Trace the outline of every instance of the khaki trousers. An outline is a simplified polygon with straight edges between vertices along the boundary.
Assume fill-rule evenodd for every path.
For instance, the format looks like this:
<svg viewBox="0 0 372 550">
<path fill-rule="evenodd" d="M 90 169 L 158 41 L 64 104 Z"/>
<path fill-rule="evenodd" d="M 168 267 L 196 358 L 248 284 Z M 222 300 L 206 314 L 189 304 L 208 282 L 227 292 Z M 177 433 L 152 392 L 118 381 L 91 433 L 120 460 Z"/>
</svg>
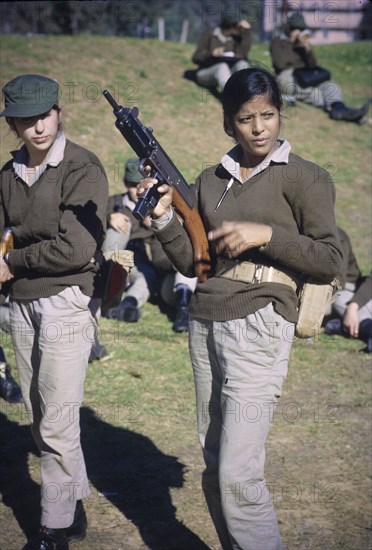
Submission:
<svg viewBox="0 0 372 550">
<path fill-rule="evenodd" d="M 73 521 L 76 502 L 89 494 L 88 480 L 80 440 L 79 410 L 83 397 L 83 388 L 91 347 L 94 340 L 96 325 L 88 307 L 89 297 L 83 295 L 79 287 L 75 286 L 64 290 L 56 296 L 25 301 L 10 300 L 10 318 L 12 329 L 12 337 L 19 378 L 27 413 L 30 419 L 32 433 L 41 455 L 41 524 L 51 528 L 62 528 L 70 526 Z"/>
<path fill-rule="evenodd" d="M 231 67 L 226 63 L 221 62 L 211 66 L 207 68 L 203 68 L 198 70 L 196 76 L 197 81 L 200 85 L 207 86 L 218 86 L 221 92 L 222 92 L 227 81 L 231 75 L 238 71 L 249 67 L 249 63 L 245 60 L 241 60 Z"/>
<path fill-rule="evenodd" d="M 342 102 L 342 94 L 339 84 L 333 81 L 327 81 L 322 83 L 318 86 L 314 87 L 303 88 L 297 84 L 293 75 L 294 69 L 290 68 L 282 71 L 276 77 L 280 90 L 283 96 L 288 96 L 312 105 L 323 108 L 327 111 L 330 111 L 333 103 L 338 102 Z"/>
<path fill-rule="evenodd" d="M 281 394 L 282 385 L 286 375 L 290 350 L 294 332 L 294 324 L 286 321 L 274 311 L 273 306 L 269 305 L 246 318 L 222 322 L 211 322 L 194 318 L 190 320 L 189 341 L 196 391 L 198 432 L 204 455 L 205 467 L 202 480 L 203 490 L 210 513 L 224 550 L 279 550 L 283 548 L 273 505 L 264 478 L 265 444 L 276 403 Z"/>
</svg>

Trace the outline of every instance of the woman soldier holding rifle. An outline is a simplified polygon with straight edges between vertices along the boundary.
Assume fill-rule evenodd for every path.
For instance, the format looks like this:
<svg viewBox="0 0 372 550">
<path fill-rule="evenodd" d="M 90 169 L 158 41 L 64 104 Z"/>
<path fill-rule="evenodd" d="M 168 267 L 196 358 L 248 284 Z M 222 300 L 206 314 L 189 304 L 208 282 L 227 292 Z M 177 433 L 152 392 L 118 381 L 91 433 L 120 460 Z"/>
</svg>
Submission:
<svg viewBox="0 0 372 550">
<path fill-rule="evenodd" d="M 214 272 L 207 280 L 198 283 L 190 305 L 189 346 L 195 380 L 199 439 L 203 449 L 205 464 L 202 483 L 211 516 L 224 549 L 279 550 L 282 545 L 273 505 L 264 478 L 265 444 L 274 407 L 280 397 L 286 373 L 297 316 L 296 278 L 301 273 L 307 273 L 329 283 L 339 272 L 342 257 L 334 216 L 335 188 L 328 173 L 291 152 L 290 143 L 279 138 L 282 102 L 276 81 L 270 73 L 257 67 L 239 71 L 230 77 L 223 91 L 222 100 L 225 132 L 237 143 L 217 165 L 202 172 L 197 181 L 199 212 L 210 241 L 210 249 Z M 175 267 L 186 276 L 195 276 L 192 247 L 187 233 L 172 209 L 172 188 L 162 184 L 158 189 L 161 197 L 151 213 L 153 226 L 157 236 Z M 158 183 L 157 179 L 145 178 L 138 185 L 138 194 Z"/>
</svg>

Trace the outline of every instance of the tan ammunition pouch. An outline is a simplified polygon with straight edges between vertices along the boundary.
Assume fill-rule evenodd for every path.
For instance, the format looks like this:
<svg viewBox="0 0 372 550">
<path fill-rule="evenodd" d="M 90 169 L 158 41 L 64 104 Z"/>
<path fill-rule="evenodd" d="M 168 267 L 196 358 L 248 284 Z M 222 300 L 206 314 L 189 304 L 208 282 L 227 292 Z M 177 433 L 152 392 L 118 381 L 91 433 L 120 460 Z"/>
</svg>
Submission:
<svg viewBox="0 0 372 550">
<path fill-rule="evenodd" d="M 342 287 L 337 279 L 333 279 L 331 283 L 327 284 L 310 276 L 307 281 L 302 284 L 299 289 L 299 303 L 298 308 L 299 316 L 296 324 L 295 335 L 300 338 L 311 338 L 319 334 L 321 328 L 325 313 L 335 298 L 337 291 Z"/>
<path fill-rule="evenodd" d="M 232 260 L 226 260 L 218 259 L 215 276 L 253 284 L 270 282 L 283 284 L 289 286 L 298 293 L 298 311 L 299 315 L 295 330 L 295 335 L 299 338 L 308 338 L 315 337 L 320 331 L 324 316 L 327 309 L 334 299 L 336 295 L 336 291 L 341 288 L 340 284 L 335 278 L 331 283 L 327 284 L 315 278 L 311 277 L 301 284 L 294 274 L 290 274 L 269 266 L 265 266 L 248 262 L 242 262 L 238 263 Z"/>
</svg>

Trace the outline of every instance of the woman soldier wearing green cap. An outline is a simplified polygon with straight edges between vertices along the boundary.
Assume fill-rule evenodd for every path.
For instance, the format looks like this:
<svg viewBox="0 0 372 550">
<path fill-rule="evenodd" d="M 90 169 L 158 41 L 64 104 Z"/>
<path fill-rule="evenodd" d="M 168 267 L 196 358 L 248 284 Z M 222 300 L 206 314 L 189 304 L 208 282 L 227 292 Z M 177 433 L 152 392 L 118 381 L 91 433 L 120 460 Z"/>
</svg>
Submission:
<svg viewBox="0 0 372 550">
<path fill-rule="evenodd" d="M 95 322 L 88 306 L 95 289 L 97 265 L 93 258 L 103 242 L 108 191 L 108 182 L 102 165 L 94 154 L 67 139 L 61 127 L 61 115 L 58 103 L 59 88 L 57 82 L 41 75 L 27 74 L 13 78 L 3 89 L 5 108 L 0 114 L 24 144 L 0 171 L 0 233 L 10 226 L 14 239 L 14 249 L 0 259 L 0 281 L 3 294 L 9 293 L 13 344 L 22 392 L 26 408 L 32 423 L 32 433 L 41 455 L 41 527 L 24 548 L 28 550 L 49 550 L 67 548 L 69 540 L 85 538 L 87 522 L 82 500 L 89 493 L 87 476 L 80 442 L 79 413 L 87 364 L 94 336 Z"/>
<path fill-rule="evenodd" d="M 296 12 L 289 17 L 284 30 L 272 38 L 270 49 L 273 66 L 280 89 L 284 97 L 288 98 L 290 102 L 297 99 L 324 109 L 328 112 L 331 119 L 348 121 L 358 123 L 362 121 L 369 109 L 369 102 L 365 103 L 361 108 L 355 109 L 347 107 L 343 102 L 340 85 L 333 81 L 328 80 L 312 86 L 301 86 L 296 77 L 295 70 L 305 68 L 310 69 L 316 67 L 317 63 L 311 44 L 311 32 L 307 28 L 304 18 L 300 12 Z"/>
</svg>

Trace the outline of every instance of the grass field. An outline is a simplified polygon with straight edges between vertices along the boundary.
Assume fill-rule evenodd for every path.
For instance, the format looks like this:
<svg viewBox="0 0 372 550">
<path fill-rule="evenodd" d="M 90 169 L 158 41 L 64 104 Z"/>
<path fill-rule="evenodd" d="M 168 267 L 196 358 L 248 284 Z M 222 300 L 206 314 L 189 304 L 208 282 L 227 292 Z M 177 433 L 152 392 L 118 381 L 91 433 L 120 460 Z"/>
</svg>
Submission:
<svg viewBox="0 0 372 550">
<path fill-rule="evenodd" d="M 151 550 L 219 548 L 200 489 L 200 475 L 203 465 L 196 436 L 193 382 L 185 334 L 174 334 L 171 320 L 154 304 L 146 304 L 138 324 L 125 324 L 102 320 L 100 339 L 109 351 L 109 358 L 89 365 L 82 419 L 82 436 L 92 494 L 86 505 L 91 528 L 85 541 L 75 547 L 84 550 Z M 276 412 L 267 447 L 267 479 L 276 507 L 283 538 L 287 550 L 363 550 L 371 548 L 371 471 L 370 436 L 371 358 L 362 352 L 363 342 L 321 335 L 314 341 L 299 340 L 294 343 L 289 373 L 279 408 Z M 109 177 L 111 193 L 122 191 L 123 165 L 132 152 L 115 127 L 111 109 L 101 92 L 108 87 L 124 106 L 139 106 L 141 122 L 154 127 L 154 134 L 190 183 L 205 165 L 217 162 L 232 142 L 223 134 L 220 103 L 203 89 L 182 77 L 185 70 L 193 68 L 190 59 L 194 46 L 110 37 L 80 36 L 5 36 L 1 38 L 1 85 L 19 73 L 34 72 L 52 76 L 60 82 L 64 124 L 68 137 L 94 151 L 102 161 Z M 290 141 L 295 152 L 331 170 L 337 189 L 336 212 L 338 223 L 349 233 L 362 272 L 368 275 L 371 263 L 371 120 L 362 126 L 331 121 L 323 111 L 300 104 L 284 113 L 282 135 Z M 2 495 L 0 549 L 19 550 L 38 516 L 38 460 L 22 407 L 1 402 L 0 491 Z M 329 67 L 335 80 L 341 84 L 346 104 L 358 107 L 371 96 L 371 42 L 316 47 L 319 64 Z M 0 165 L 5 162 L 17 144 L 1 120 Z M 271 68 L 266 44 L 253 46 L 250 59 Z M 14 366 L 14 358 L 8 334 L 1 335 L 10 365 Z"/>
</svg>

